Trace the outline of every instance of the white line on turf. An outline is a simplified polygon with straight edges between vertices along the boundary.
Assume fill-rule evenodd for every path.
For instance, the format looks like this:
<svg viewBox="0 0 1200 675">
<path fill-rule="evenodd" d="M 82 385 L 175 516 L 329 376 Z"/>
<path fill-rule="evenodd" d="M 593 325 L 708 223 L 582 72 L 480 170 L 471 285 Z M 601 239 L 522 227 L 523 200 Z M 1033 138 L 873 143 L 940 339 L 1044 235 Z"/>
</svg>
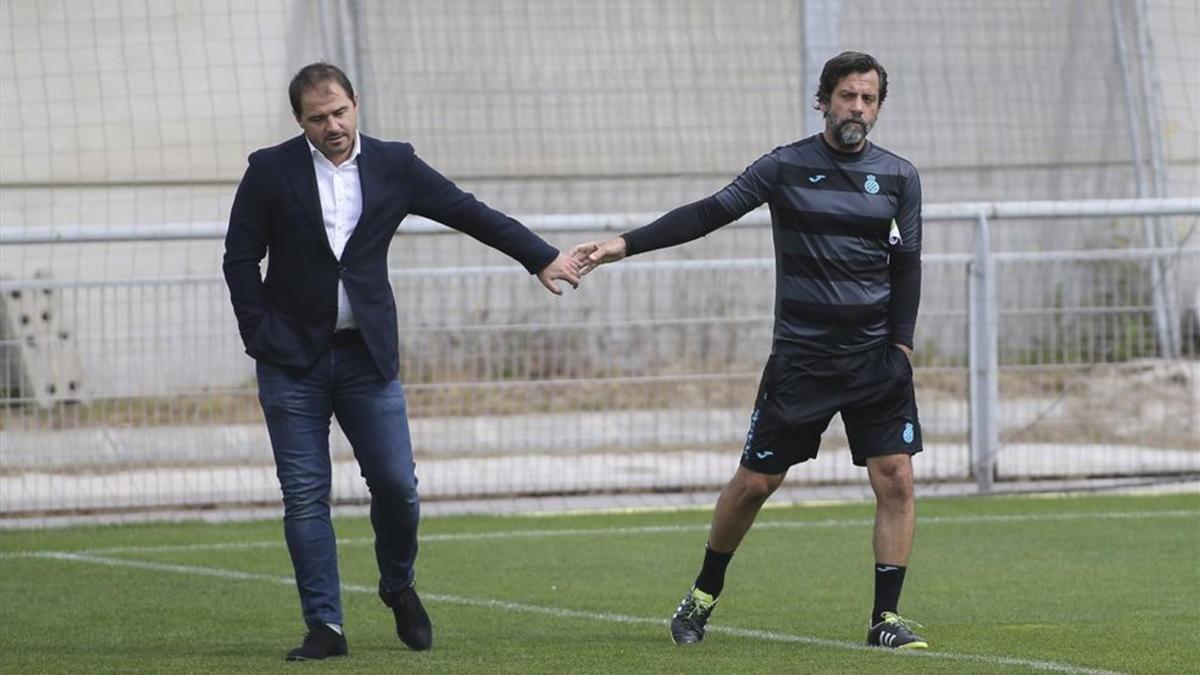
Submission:
<svg viewBox="0 0 1200 675">
<path fill-rule="evenodd" d="M 26 557 L 139 569 L 150 571 L 249 581 L 257 581 L 294 587 L 295 580 L 290 577 L 245 572 L 220 568 L 150 562 L 55 551 L 28 553 Z M 422 594 L 425 601 L 563 618 L 625 624 L 664 626 L 669 622 L 665 619 L 533 605 L 493 599 L 468 598 L 441 594 Z M 908 651 L 885 652 L 890 655 L 1026 668 L 1075 675 L 1124 675 L 1118 672 L 1084 667 L 1059 662 L 935 651 L 922 652 Z M 829 648 L 859 651 L 875 651 L 861 643 L 718 625 L 709 627 L 708 632 L 759 640 L 803 644 Z M 355 584 L 342 584 L 343 592 L 375 594 L 376 588 Z"/>
<path fill-rule="evenodd" d="M 627 527 L 527 530 L 426 534 L 420 536 L 420 543 L 459 542 L 555 537 L 631 535 L 692 532 L 708 531 L 708 524 Z M 1154 518 L 1200 517 L 1200 511 L 1188 510 L 1165 510 L 1160 511 L 1108 512 L 1074 512 L 1043 514 L 1005 514 L 962 516 L 930 516 L 918 517 L 918 526 L 937 525 L 1071 521 L 1086 520 L 1136 520 Z M 153 546 L 126 546 L 84 549 L 76 553 L 103 555 L 122 553 L 151 553 L 283 547 L 282 539 L 263 541 L 201 543 Z M 810 529 L 870 526 L 873 520 L 860 518 L 841 518 L 809 521 L 778 521 L 764 520 L 756 523 L 753 529 Z M 338 545 L 365 545 L 375 543 L 373 538 L 348 538 L 339 538 Z M 24 556 L 25 552 L 0 554 L 0 559 Z"/>
</svg>

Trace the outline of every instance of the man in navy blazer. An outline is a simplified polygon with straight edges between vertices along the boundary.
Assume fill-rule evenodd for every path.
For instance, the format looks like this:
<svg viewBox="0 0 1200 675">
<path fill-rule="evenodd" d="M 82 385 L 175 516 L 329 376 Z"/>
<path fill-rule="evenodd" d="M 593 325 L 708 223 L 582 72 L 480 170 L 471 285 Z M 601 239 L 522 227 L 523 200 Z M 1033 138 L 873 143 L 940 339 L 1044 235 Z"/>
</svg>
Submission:
<svg viewBox="0 0 1200 675">
<path fill-rule="evenodd" d="M 288 87 L 292 108 L 303 135 L 251 154 L 231 210 L 223 267 L 246 353 L 256 360 L 259 395 L 272 445 L 284 502 L 284 528 L 307 630 L 303 643 L 288 653 L 287 660 L 315 660 L 348 654 L 344 632 L 334 531 L 330 519 L 331 469 L 328 440 L 331 415 L 335 415 L 351 444 L 371 494 L 370 518 L 375 531 L 380 597 L 393 611 L 398 637 L 413 650 L 432 646 L 432 625 L 413 587 L 419 516 L 419 500 L 403 389 L 399 381 L 397 313 L 387 266 L 387 249 L 402 219 L 411 212 L 443 223 L 515 258 L 551 292 L 562 294 L 555 281 L 579 284 L 579 266 L 515 220 L 486 206 L 422 161 L 408 143 L 380 141 L 357 132 L 357 98 L 346 74 L 331 64 L 317 63 L 301 68 Z M 270 253 L 264 280 L 259 264 Z"/>
</svg>

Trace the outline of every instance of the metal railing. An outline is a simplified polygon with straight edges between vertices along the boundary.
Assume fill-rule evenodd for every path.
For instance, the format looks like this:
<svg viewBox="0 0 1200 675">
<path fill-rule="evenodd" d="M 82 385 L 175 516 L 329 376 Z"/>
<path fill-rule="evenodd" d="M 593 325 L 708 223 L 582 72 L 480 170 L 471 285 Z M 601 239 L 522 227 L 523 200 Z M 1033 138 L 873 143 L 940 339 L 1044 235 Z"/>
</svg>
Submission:
<svg viewBox="0 0 1200 675">
<path fill-rule="evenodd" d="M 569 302 L 549 302 L 518 266 L 494 266 L 454 254 L 421 258 L 442 266 L 394 267 L 391 277 L 401 310 L 402 377 L 408 391 L 424 491 L 430 498 L 710 488 L 720 484 L 734 465 L 730 448 L 740 444 L 759 369 L 770 344 L 772 257 L 723 258 L 710 242 L 702 259 L 633 259 L 597 272 Z M 1196 336 L 1182 335 L 1175 354 L 1166 353 L 1157 322 L 1164 278 L 1180 289 L 1194 283 L 1200 264 L 1193 223 L 1183 226 L 1174 247 L 1035 251 L 995 251 L 995 221 L 1200 215 L 1200 199 L 927 205 L 925 222 L 972 224 L 973 250 L 925 251 L 925 286 L 915 363 L 927 450 L 918 473 L 923 480 L 973 480 L 986 491 L 995 479 L 1200 472 L 1200 411 L 1195 410 Z M 222 279 L 212 276 L 148 279 L 20 279 L 0 281 L 2 293 L 50 291 L 73 335 L 84 383 L 76 404 L 45 400 L 13 389 L 5 393 L 0 442 L 0 514 L 90 509 L 160 508 L 276 500 L 269 451 L 253 392 L 252 369 L 241 351 Z M 223 236 L 223 224 L 187 224 L 154 228 L 0 231 L 4 247 L 183 240 L 215 241 Z M 546 236 L 603 236 L 644 223 L 650 215 L 545 216 L 521 219 Z M 1076 409 L 1099 395 L 1090 382 L 1126 382 L 1144 389 L 1109 405 L 1100 423 Z M 345 440 L 335 433 L 333 453 L 346 464 L 335 487 L 340 499 L 366 499 Z M 848 462 L 826 460 L 792 473 L 795 479 L 821 482 L 862 480 Z M 767 214 L 755 211 L 720 237 L 764 240 L 746 250 L 770 250 Z M 402 232 L 420 242 L 454 231 L 420 220 L 405 223 Z M 8 339 L 5 371 L 28 366 L 23 344 Z M 822 453 L 844 453 L 845 439 L 835 424 Z"/>
</svg>

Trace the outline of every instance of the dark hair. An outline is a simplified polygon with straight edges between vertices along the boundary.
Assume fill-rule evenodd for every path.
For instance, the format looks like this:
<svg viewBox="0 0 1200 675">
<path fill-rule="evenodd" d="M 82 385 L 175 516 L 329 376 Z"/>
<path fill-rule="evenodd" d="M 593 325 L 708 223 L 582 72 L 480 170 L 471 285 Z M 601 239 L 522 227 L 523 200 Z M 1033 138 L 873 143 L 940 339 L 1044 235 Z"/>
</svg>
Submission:
<svg viewBox="0 0 1200 675">
<path fill-rule="evenodd" d="M 304 66 L 292 79 L 288 89 L 289 97 L 294 115 L 299 117 L 301 113 L 301 96 L 304 91 L 317 86 L 326 81 L 333 81 L 340 85 L 352 101 L 355 97 L 354 89 L 345 73 L 339 67 L 323 62 L 318 62 Z"/>
<path fill-rule="evenodd" d="M 879 103 L 882 104 L 887 94 L 887 73 L 883 66 L 872 56 L 865 53 L 850 51 L 844 51 L 826 62 L 822 71 L 816 97 L 817 103 L 813 107 L 819 109 L 821 104 L 828 104 L 834 89 L 843 78 L 852 73 L 866 73 L 873 70 L 877 72 L 879 77 Z"/>
</svg>

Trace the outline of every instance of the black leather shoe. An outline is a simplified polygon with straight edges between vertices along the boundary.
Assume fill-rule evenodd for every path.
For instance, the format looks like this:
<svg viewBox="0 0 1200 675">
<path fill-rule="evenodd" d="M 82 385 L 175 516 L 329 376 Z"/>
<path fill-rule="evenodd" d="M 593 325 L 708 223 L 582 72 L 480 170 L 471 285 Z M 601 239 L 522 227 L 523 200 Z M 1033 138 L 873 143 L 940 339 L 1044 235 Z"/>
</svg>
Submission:
<svg viewBox="0 0 1200 675">
<path fill-rule="evenodd" d="M 323 623 L 310 628 L 303 641 L 302 645 L 292 650 L 286 655 L 285 660 L 290 661 L 304 661 L 321 660 L 331 657 L 344 656 L 348 655 L 348 647 L 345 637 Z"/>
<path fill-rule="evenodd" d="M 392 609 L 395 619 L 397 636 L 410 648 L 419 651 L 431 649 L 432 643 L 432 626 L 428 615 L 414 589 L 411 586 L 396 592 L 380 592 L 380 596 L 384 603 Z"/>
</svg>

